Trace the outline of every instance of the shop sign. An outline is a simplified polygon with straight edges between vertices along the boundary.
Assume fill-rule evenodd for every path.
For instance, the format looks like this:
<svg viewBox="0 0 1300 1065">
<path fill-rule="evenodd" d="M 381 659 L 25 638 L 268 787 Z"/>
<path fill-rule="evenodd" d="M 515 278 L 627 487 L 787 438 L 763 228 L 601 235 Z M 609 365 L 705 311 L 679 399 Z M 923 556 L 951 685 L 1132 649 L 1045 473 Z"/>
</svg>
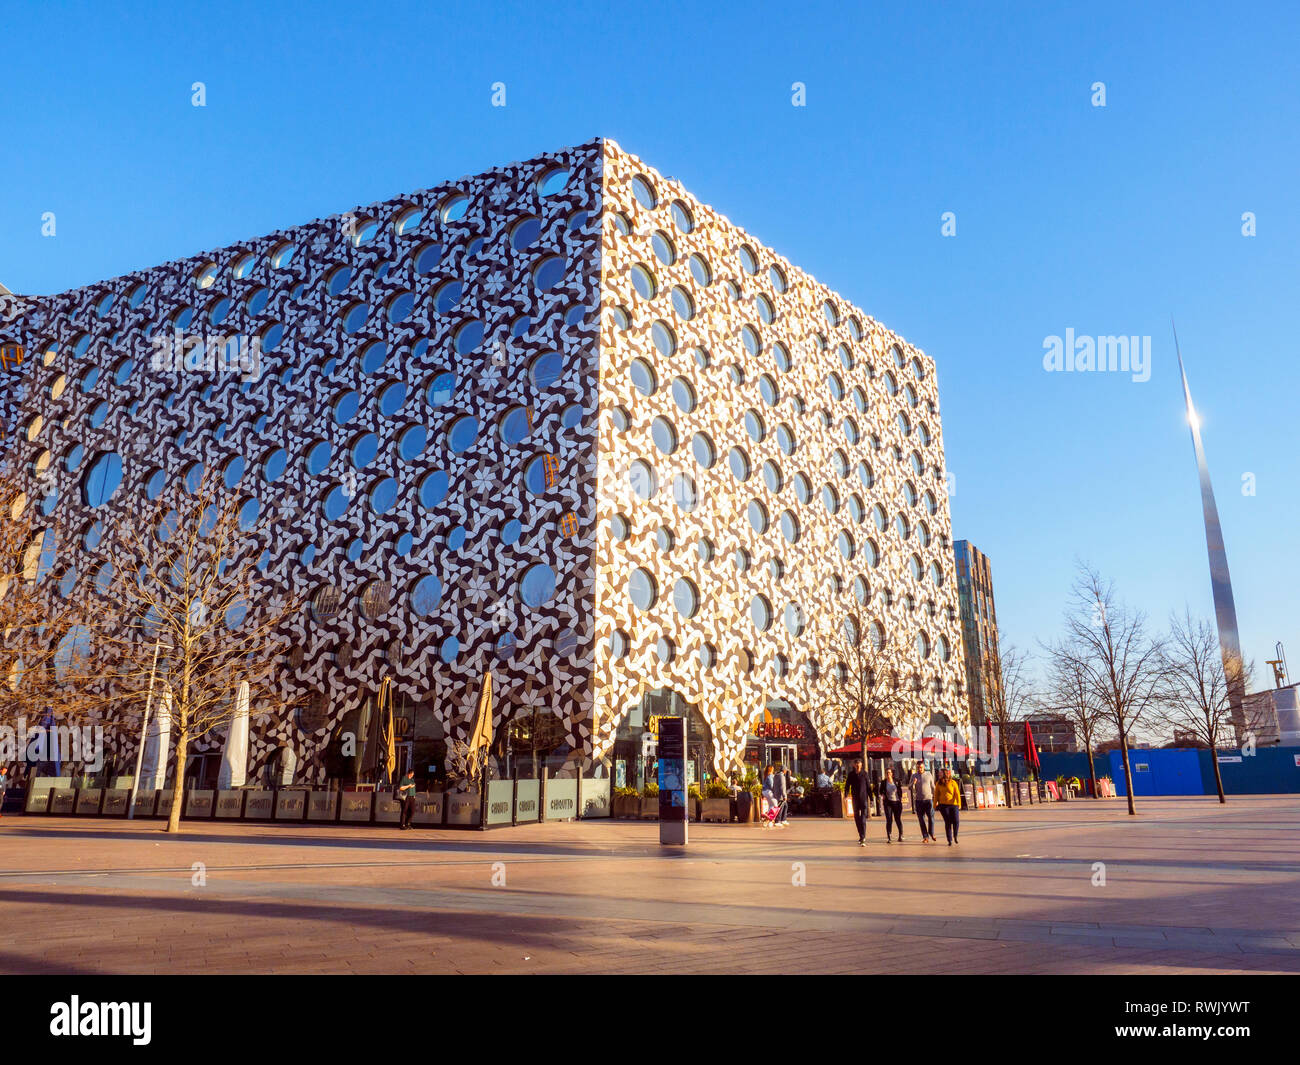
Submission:
<svg viewBox="0 0 1300 1065">
<path fill-rule="evenodd" d="M 775 739 L 805 739 L 806 731 L 803 725 L 779 720 L 769 722 L 761 722 L 755 726 L 754 734 L 760 738 Z"/>
</svg>

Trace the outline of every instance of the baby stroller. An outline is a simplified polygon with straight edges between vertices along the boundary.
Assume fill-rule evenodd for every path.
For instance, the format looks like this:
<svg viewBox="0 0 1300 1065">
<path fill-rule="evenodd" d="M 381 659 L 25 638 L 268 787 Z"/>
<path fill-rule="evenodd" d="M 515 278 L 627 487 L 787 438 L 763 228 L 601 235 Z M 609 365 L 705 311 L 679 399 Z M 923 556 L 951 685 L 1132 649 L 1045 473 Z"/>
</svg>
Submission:
<svg viewBox="0 0 1300 1065">
<path fill-rule="evenodd" d="M 765 808 L 762 817 L 761 826 L 766 829 L 787 827 L 786 818 L 788 811 L 788 802 L 783 799 L 778 803 L 772 793 L 765 791 L 763 795 Z"/>
</svg>

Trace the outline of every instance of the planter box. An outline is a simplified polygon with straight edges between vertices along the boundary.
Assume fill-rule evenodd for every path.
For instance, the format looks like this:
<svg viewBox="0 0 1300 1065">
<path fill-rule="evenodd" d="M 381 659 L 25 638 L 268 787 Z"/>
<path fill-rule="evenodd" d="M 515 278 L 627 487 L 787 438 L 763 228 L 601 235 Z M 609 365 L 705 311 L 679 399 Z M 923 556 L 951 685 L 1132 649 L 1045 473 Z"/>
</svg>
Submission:
<svg viewBox="0 0 1300 1065">
<path fill-rule="evenodd" d="M 341 796 L 339 819 L 345 822 L 369 823 L 371 819 L 373 792 L 343 792 Z"/>
<path fill-rule="evenodd" d="M 244 820 L 271 820 L 274 816 L 275 793 L 268 790 L 251 790 L 246 792 L 243 815 Z"/>
<path fill-rule="evenodd" d="M 130 788 L 113 788 L 105 791 L 101 811 L 102 816 L 125 817 L 130 796 Z"/>
<path fill-rule="evenodd" d="M 621 819 L 635 819 L 639 817 L 640 803 L 640 796 L 628 795 L 615 795 L 613 801 L 613 817 Z"/>
<path fill-rule="evenodd" d="M 328 791 L 312 791 L 308 793 L 307 808 L 307 820 L 320 822 L 325 821 L 335 821 L 338 816 L 339 793 Z"/>
<path fill-rule="evenodd" d="M 402 804 L 393 798 L 391 792 L 376 793 L 374 803 L 374 822 L 395 824 L 399 823 L 401 818 Z"/>
<path fill-rule="evenodd" d="M 103 794 L 103 789 L 97 788 L 84 788 L 78 790 L 75 811 L 77 815 L 99 815 Z"/>
<path fill-rule="evenodd" d="M 169 818 L 174 801 L 174 791 L 170 788 L 165 788 L 158 791 L 153 816 L 157 818 Z"/>
<path fill-rule="evenodd" d="M 134 812 L 133 816 L 137 818 L 153 818 L 158 795 L 158 791 L 150 790 L 142 790 L 136 793 Z"/>
<path fill-rule="evenodd" d="M 243 814 L 244 791 L 235 789 L 222 789 L 217 792 L 215 819 L 240 819 Z"/>
<path fill-rule="evenodd" d="M 446 823 L 456 825 L 467 825 L 478 826 L 480 822 L 480 796 L 476 793 L 452 793 L 447 798 L 447 818 Z"/>
<path fill-rule="evenodd" d="M 445 806 L 445 796 L 442 792 L 417 794 L 415 800 L 415 807 L 412 817 L 412 824 L 433 825 L 442 825 Z"/>
<path fill-rule="evenodd" d="M 51 789 L 48 809 L 50 814 L 57 815 L 70 815 L 74 812 L 76 800 L 76 789 L 69 787 L 59 787 Z"/>
<path fill-rule="evenodd" d="M 705 798 L 701 804 L 700 820 L 707 822 L 715 822 L 728 823 L 730 819 L 730 798 Z"/>
<path fill-rule="evenodd" d="M 185 796 L 185 803 L 182 815 L 187 818 L 200 819 L 208 819 L 212 816 L 215 799 L 215 793 L 210 790 L 191 790 Z"/>
<path fill-rule="evenodd" d="M 275 820 L 302 821 L 305 815 L 308 792 L 297 790 L 283 790 L 276 793 L 274 816 Z"/>
<path fill-rule="evenodd" d="M 640 800 L 640 807 L 639 818 L 642 820 L 658 820 L 659 800 L 657 796 L 651 797 L 646 797 L 642 796 Z"/>
</svg>

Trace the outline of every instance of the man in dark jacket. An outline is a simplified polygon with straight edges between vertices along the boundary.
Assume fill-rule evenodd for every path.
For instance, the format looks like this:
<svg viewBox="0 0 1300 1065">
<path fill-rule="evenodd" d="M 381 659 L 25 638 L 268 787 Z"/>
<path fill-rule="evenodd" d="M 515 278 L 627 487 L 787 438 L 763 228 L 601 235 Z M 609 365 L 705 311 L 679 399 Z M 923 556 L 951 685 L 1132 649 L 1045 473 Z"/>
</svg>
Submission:
<svg viewBox="0 0 1300 1065">
<path fill-rule="evenodd" d="M 851 799 L 854 817 L 859 837 L 859 846 L 866 846 L 866 827 L 869 778 L 862 768 L 862 759 L 854 759 L 853 767 L 846 776 L 844 793 Z"/>
</svg>

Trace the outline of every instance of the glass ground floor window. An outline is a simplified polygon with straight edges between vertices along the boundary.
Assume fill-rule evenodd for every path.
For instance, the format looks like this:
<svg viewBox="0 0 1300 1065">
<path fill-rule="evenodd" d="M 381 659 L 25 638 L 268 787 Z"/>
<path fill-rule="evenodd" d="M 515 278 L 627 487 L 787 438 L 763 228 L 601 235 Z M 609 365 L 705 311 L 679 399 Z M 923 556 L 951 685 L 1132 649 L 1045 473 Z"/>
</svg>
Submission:
<svg viewBox="0 0 1300 1065">
<path fill-rule="evenodd" d="M 631 787 L 640 790 L 649 782 L 656 782 L 658 770 L 657 751 L 658 722 L 661 717 L 685 717 L 687 721 L 687 756 L 686 768 L 688 785 L 707 782 L 715 774 L 712 732 L 699 710 L 673 689 L 662 688 L 649 691 L 623 717 L 618 726 L 611 758 L 614 787 Z"/>
</svg>

